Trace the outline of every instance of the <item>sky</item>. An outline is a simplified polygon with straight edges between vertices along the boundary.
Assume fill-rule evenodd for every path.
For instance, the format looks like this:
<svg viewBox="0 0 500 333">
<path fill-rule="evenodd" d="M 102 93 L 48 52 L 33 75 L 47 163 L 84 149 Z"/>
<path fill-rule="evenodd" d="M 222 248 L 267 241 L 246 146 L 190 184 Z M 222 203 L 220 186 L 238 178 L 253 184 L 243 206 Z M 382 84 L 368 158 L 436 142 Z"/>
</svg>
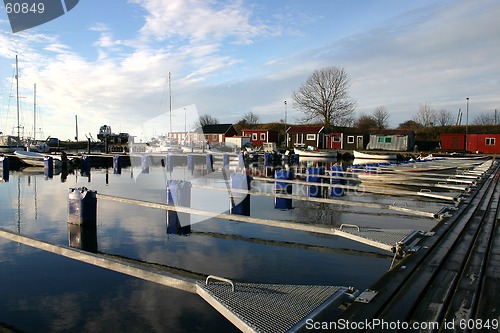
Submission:
<svg viewBox="0 0 500 333">
<path fill-rule="evenodd" d="M 84 141 L 86 135 L 96 138 L 100 125 L 110 125 L 114 132 L 125 132 L 142 137 L 164 134 L 171 130 L 192 130 L 198 115 L 211 115 L 223 123 L 237 123 L 245 113 L 252 112 L 260 116 L 261 122 L 283 121 L 286 113 L 288 123 L 299 122 L 303 115 L 293 104 L 291 96 L 315 70 L 330 66 L 344 67 L 350 81 L 349 96 L 357 102 L 356 115 L 370 114 L 380 105 L 390 113 L 389 123 L 391 127 L 415 117 L 420 105 L 427 104 L 437 110 L 446 109 L 455 116 L 460 108 L 464 112 L 469 97 L 469 123 L 478 114 L 500 110 L 500 44 L 498 36 L 500 29 L 500 4 L 499 0 L 415 1 L 385 0 L 273 0 L 243 0 L 225 1 L 202 0 L 81 0 L 75 8 L 51 22 L 13 34 L 4 7 L 0 7 L 0 129 L 5 135 L 17 132 L 15 65 L 16 53 L 19 60 L 20 125 L 25 136 L 33 136 L 34 84 L 36 88 L 37 138 L 57 137 L 63 140 L 75 138 L 77 116 L 79 139 Z"/>
</svg>

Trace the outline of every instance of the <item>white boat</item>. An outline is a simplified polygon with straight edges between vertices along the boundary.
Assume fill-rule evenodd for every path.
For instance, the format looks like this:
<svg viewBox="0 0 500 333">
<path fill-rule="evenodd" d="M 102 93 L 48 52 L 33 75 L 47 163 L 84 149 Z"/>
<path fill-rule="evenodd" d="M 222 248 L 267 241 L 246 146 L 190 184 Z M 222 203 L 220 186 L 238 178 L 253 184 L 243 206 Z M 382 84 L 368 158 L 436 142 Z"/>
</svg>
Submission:
<svg viewBox="0 0 500 333">
<path fill-rule="evenodd" d="M 365 153 L 354 150 L 353 149 L 353 154 L 355 159 L 365 159 L 384 160 L 397 160 L 397 154 L 373 154 Z"/>
<path fill-rule="evenodd" d="M 57 168 L 62 166 L 62 162 L 59 156 L 55 156 L 29 151 L 15 151 L 14 154 L 21 160 L 25 163 L 32 166 L 42 166 L 42 168 L 45 164 L 45 158 L 49 156 L 53 158 L 54 167 Z"/>
<path fill-rule="evenodd" d="M 0 138 L 0 153 L 12 153 L 16 151 L 21 151 L 25 150 L 25 147 L 21 140 L 16 136 L 8 135 L 1 135 Z"/>
<path fill-rule="evenodd" d="M 338 154 L 336 151 L 323 151 L 310 149 L 306 149 L 294 148 L 294 153 L 299 155 L 299 157 L 305 156 L 310 157 L 314 157 L 333 158 L 337 158 Z"/>
</svg>

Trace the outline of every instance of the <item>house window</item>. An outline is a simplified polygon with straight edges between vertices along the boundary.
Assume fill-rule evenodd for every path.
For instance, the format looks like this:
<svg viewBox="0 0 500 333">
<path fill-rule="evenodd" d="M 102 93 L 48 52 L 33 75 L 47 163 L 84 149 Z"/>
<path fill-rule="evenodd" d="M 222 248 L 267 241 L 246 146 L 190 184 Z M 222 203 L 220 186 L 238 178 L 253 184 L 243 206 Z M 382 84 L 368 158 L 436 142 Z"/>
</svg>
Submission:
<svg viewBox="0 0 500 333">
<path fill-rule="evenodd" d="M 307 134 L 306 139 L 306 140 L 310 141 L 308 140 L 316 140 L 316 134 Z"/>
<path fill-rule="evenodd" d="M 208 141 L 209 139 L 209 135 L 205 135 L 205 140 Z"/>
<path fill-rule="evenodd" d="M 347 139 L 347 143 L 349 144 L 353 144 L 354 142 L 354 136 L 348 136 Z"/>
<path fill-rule="evenodd" d="M 252 133 L 251 141 L 252 140 L 253 141 L 257 141 L 257 133 Z"/>
<path fill-rule="evenodd" d="M 333 142 L 341 142 L 341 138 L 338 136 L 333 136 Z"/>
<path fill-rule="evenodd" d="M 266 139 L 266 133 L 260 133 L 260 141 L 265 141 Z"/>
<path fill-rule="evenodd" d="M 381 136 L 377 137 L 377 142 L 380 144 L 391 144 L 392 142 L 392 137 L 390 136 Z"/>
<path fill-rule="evenodd" d="M 212 134 L 212 141 L 218 141 L 218 135 L 216 134 Z"/>
<path fill-rule="evenodd" d="M 489 146 L 491 146 L 495 145 L 495 138 L 486 138 L 485 140 L 485 144 Z"/>
</svg>

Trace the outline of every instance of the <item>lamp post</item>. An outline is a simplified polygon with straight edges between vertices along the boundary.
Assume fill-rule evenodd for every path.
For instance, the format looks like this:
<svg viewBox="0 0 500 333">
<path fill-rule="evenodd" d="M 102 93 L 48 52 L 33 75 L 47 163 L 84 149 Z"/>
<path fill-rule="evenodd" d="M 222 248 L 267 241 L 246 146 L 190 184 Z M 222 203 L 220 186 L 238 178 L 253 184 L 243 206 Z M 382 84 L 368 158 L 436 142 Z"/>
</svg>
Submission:
<svg viewBox="0 0 500 333">
<path fill-rule="evenodd" d="M 286 134 L 287 128 L 287 102 L 288 101 L 284 100 L 285 111 L 284 126 L 284 132 L 285 146 L 286 148 L 288 147 L 287 132 Z"/>
<path fill-rule="evenodd" d="M 465 144 L 465 152 L 467 152 L 468 144 L 468 113 L 469 103 L 469 99 L 467 96 L 466 101 L 466 127 Z"/>
</svg>

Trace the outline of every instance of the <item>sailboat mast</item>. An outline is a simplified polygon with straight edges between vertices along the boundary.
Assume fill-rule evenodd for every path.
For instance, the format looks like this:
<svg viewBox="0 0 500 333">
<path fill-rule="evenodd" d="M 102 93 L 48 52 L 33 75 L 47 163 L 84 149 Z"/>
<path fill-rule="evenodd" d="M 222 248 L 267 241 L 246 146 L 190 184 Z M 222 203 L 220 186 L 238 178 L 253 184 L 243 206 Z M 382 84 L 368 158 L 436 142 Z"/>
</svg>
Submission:
<svg viewBox="0 0 500 333">
<path fill-rule="evenodd" d="M 18 64 L 18 57 L 16 53 L 16 93 L 17 111 L 17 137 L 20 138 L 20 114 L 19 95 L 19 91 Z"/>
<path fill-rule="evenodd" d="M 33 140 L 36 140 L 36 82 L 34 85 L 34 110 L 33 115 L 34 113 L 33 130 Z"/>
<path fill-rule="evenodd" d="M 170 141 L 172 141 L 172 102 L 171 85 L 171 75 L 169 71 L 169 78 L 168 76 L 169 82 L 169 104 L 170 116 L 169 133 L 168 138 L 169 136 Z"/>
</svg>

